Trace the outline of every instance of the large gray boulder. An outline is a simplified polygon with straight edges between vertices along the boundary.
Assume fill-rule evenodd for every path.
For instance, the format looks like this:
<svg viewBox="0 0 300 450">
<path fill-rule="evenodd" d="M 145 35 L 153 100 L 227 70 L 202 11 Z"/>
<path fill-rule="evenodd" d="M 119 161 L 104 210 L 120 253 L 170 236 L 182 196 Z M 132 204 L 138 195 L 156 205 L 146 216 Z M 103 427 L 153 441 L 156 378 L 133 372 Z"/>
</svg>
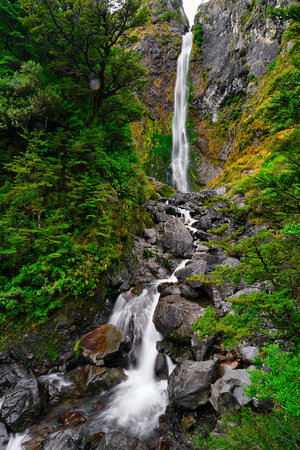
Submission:
<svg viewBox="0 0 300 450">
<path fill-rule="evenodd" d="M 250 404 L 251 400 L 244 392 L 244 386 L 248 386 L 250 383 L 250 379 L 249 375 L 247 371 L 243 369 L 239 369 L 235 370 L 231 370 L 224 375 L 223 377 L 216 381 L 212 388 L 211 397 L 210 401 L 215 410 L 220 413 L 224 413 L 228 411 L 232 412 L 243 405 Z"/>
<path fill-rule="evenodd" d="M 39 416 L 45 407 L 46 393 L 44 386 L 40 385 L 34 377 L 23 377 L 16 385 L 13 390 L 4 396 L 3 403 L 1 410 L 1 418 L 2 420 L 10 431 L 15 432 L 23 430 Z"/>
<path fill-rule="evenodd" d="M 77 427 L 73 428 L 64 429 L 56 432 L 51 433 L 44 439 L 43 444 L 43 450 L 89 450 L 91 447 L 91 437 L 89 432 L 85 424 Z"/>
<path fill-rule="evenodd" d="M 162 232 L 161 243 L 164 249 L 176 257 L 189 258 L 192 256 L 194 249 L 194 242 L 192 237 L 189 231 L 185 226 L 179 218 L 172 217 L 162 224 Z"/>
<path fill-rule="evenodd" d="M 177 334 L 178 338 L 185 342 L 189 343 L 193 334 L 192 327 L 195 321 L 204 315 L 205 309 L 195 303 L 177 295 L 172 295 L 162 298 L 160 298 L 155 310 L 153 318 L 153 321 L 156 328 L 165 338 L 171 338 L 174 332 Z"/>
<path fill-rule="evenodd" d="M 129 450 L 133 449 L 138 450 L 150 450 L 150 448 L 144 443 L 138 439 L 124 434 L 120 432 L 107 432 L 103 437 L 98 445 L 94 450 Z"/>
<path fill-rule="evenodd" d="M 182 364 L 176 367 L 169 377 L 168 384 L 168 389 L 170 400 L 178 406 L 176 407 L 187 409 L 194 409 L 201 405 L 208 403 L 210 397 L 211 385 L 215 379 L 217 370 L 217 365 L 216 361 L 210 360 L 211 361 L 198 362 L 186 360 L 182 362 Z"/>
<path fill-rule="evenodd" d="M 178 280 L 187 283 L 190 287 L 194 288 L 198 288 L 202 286 L 204 284 L 203 283 L 199 281 L 187 280 L 186 279 L 191 277 L 194 275 L 198 275 L 202 273 L 205 273 L 207 266 L 207 262 L 203 259 L 199 259 L 201 260 L 193 260 L 184 267 L 176 271 L 175 274 Z"/>
</svg>

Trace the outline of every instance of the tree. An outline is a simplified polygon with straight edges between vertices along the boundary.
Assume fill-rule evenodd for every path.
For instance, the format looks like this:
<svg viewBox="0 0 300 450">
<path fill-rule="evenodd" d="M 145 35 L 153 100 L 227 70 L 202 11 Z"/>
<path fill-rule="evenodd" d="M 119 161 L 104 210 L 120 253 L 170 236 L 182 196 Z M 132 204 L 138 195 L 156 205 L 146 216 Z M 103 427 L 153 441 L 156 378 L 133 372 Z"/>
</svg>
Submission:
<svg viewBox="0 0 300 450">
<path fill-rule="evenodd" d="M 139 63 L 139 57 L 131 47 L 133 41 L 132 30 L 144 24 L 148 16 L 145 6 L 141 8 L 141 0 L 117 0 L 113 2 L 98 0 L 93 1 L 87 0 L 43 0 L 36 2 L 29 0 L 21 0 L 21 5 L 28 15 L 24 21 L 32 30 L 40 41 L 49 41 L 51 45 L 50 55 L 52 60 L 51 64 L 54 69 L 65 77 L 70 77 L 79 87 L 84 79 L 85 84 L 82 88 L 82 93 L 86 98 L 86 88 L 88 86 L 91 100 L 88 121 L 92 120 L 98 112 L 104 100 L 122 94 L 140 90 L 145 82 L 145 70 Z M 135 103 L 135 99 L 132 93 L 130 102 Z"/>
</svg>

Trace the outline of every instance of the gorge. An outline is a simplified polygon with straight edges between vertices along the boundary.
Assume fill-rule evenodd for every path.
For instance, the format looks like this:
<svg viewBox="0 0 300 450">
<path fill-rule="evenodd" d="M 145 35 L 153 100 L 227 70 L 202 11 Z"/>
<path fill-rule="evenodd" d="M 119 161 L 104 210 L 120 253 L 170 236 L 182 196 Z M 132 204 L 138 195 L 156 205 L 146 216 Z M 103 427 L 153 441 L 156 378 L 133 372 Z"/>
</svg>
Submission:
<svg viewBox="0 0 300 450">
<path fill-rule="evenodd" d="M 107 449 L 174 450 L 229 448 L 233 440 L 239 448 L 278 450 L 300 448 L 299 428 L 299 260 L 299 154 L 299 6 L 290 0 L 212 0 L 200 3 L 191 32 L 180 0 L 120 1 L 118 8 L 102 2 L 63 2 L 58 10 L 55 0 L 35 4 L 30 0 L 15 0 L 0 7 L 2 22 L 0 72 L 0 136 L 1 153 L 0 197 L 0 450 Z"/>
</svg>

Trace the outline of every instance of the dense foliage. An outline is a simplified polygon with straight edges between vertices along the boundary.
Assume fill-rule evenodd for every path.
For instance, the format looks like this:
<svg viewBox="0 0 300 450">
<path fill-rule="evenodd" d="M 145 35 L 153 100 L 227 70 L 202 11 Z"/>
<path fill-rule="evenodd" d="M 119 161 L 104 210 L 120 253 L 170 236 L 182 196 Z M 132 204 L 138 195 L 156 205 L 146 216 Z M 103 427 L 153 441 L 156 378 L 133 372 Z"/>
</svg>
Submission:
<svg viewBox="0 0 300 450">
<path fill-rule="evenodd" d="M 141 118 L 143 110 L 136 95 L 145 83 L 145 70 L 139 63 L 139 56 L 132 51 L 133 30 L 144 23 L 147 18 L 146 11 L 137 0 L 125 0 L 112 4 L 99 1 L 67 2 L 22 0 L 1 3 L 0 68 L 0 145 L 1 149 L 0 198 L 0 319 L 4 327 L 12 319 L 18 322 L 39 320 L 46 317 L 49 311 L 61 305 L 66 296 L 94 295 L 102 272 L 108 268 L 113 260 L 117 261 L 129 242 L 130 234 L 140 221 L 141 213 L 139 207 L 146 195 L 148 187 L 133 147 L 129 124 Z"/>
</svg>

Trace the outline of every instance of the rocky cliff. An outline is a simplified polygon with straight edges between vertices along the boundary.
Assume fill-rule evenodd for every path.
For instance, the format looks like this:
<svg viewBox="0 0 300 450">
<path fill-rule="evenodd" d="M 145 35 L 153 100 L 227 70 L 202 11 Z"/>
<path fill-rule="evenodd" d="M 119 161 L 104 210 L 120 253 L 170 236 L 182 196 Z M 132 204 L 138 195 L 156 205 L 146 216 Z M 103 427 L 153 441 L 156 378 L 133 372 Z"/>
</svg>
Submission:
<svg viewBox="0 0 300 450">
<path fill-rule="evenodd" d="M 260 81 L 267 72 L 270 65 L 275 61 L 280 48 L 282 35 L 287 25 L 273 18 L 266 17 L 266 9 L 272 6 L 288 5 L 290 0 L 240 0 L 236 1 L 212 0 L 204 4 L 200 5 L 195 20 L 194 32 L 201 36 L 200 45 L 195 45 L 191 71 L 192 81 L 192 92 L 193 98 L 190 106 L 191 116 L 191 129 L 194 137 L 193 148 L 194 172 L 196 180 L 204 185 L 220 173 L 235 145 L 237 136 L 241 129 L 234 130 L 232 125 L 238 123 L 247 103 L 251 97 L 258 89 Z"/>
</svg>

